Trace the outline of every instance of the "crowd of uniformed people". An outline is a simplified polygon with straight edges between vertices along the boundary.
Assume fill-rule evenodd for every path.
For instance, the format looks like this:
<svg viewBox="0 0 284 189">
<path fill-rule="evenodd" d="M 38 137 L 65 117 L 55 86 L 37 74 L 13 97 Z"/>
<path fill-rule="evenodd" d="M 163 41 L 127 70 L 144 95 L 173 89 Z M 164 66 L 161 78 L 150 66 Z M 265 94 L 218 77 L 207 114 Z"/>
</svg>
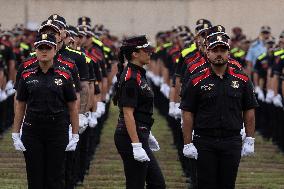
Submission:
<svg viewBox="0 0 284 189">
<path fill-rule="evenodd" d="M 164 177 L 152 152 L 160 149 L 158 142 L 150 131 L 153 124 L 153 104 L 166 119 L 173 136 L 173 144 L 177 149 L 180 162 L 190 188 L 234 188 L 240 157 L 254 154 L 254 133 L 255 127 L 266 139 L 270 139 L 284 150 L 283 107 L 284 83 L 284 32 L 280 34 L 278 39 L 272 37 L 270 26 L 262 26 L 256 39 L 247 38 L 240 27 L 233 28 L 231 37 L 222 25 L 215 25 L 206 19 L 199 19 L 193 31 L 186 25 L 176 26 L 166 31 L 158 32 L 155 37 L 155 49 L 144 36 L 136 36 L 119 40 L 102 25 L 91 26 L 91 18 L 83 16 L 78 19 L 77 26 L 70 26 L 62 16 L 53 14 L 40 24 L 38 31 L 31 31 L 18 24 L 11 30 L 1 31 L 0 38 L 0 137 L 13 124 L 12 137 L 15 149 L 23 152 L 25 157 L 28 185 L 30 189 L 51 188 L 73 188 L 83 183 L 100 140 L 100 133 L 107 118 L 111 97 L 119 108 L 120 112 L 114 138 L 115 144 L 123 161 L 126 180 L 126 188 L 133 189 L 144 188 L 145 182 L 148 188 L 166 188 Z"/>
</svg>

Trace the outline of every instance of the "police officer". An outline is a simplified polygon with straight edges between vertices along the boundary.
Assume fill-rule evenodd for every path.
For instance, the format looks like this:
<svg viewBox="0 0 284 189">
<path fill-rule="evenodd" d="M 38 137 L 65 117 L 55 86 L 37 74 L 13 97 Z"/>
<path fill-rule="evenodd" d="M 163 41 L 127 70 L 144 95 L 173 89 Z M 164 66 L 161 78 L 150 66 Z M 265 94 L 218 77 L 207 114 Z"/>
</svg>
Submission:
<svg viewBox="0 0 284 189">
<path fill-rule="evenodd" d="M 206 54 L 206 59 L 211 65 L 204 70 L 193 75 L 187 85 L 183 94 L 180 108 L 183 110 L 183 121 L 184 147 L 183 152 L 186 157 L 197 159 L 197 170 L 198 188 L 203 189 L 230 189 L 235 187 L 235 181 L 240 160 L 241 155 L 250 155 L 254 153 L 254 137 L 253 139 L 255 125 L 254 109 L 257 105 L 252 83 L 249 79 L 240 69 L 236 69 L 228 66 L 229 54 L 229 48 L 228 38 L 221 34 L 219 35 L 214 35 L 208 39 L 208 44 Z M 242 149 L 242 140 L 240 134 L 243 122 L 245 125 L 246 136 Z M 192 129 L 194 129 L 194 138 L 192 141 Z"/>
<path fill-rule="evenodd" d="M 126 180 L 126 189 L 144 189 L 145 181 L 148 189 L 160 189 L 165 188 L 165 181 L 158 164 L 152 152 L 159 150 L 159 145 L 155 138 L 151 133 L 151 127 L 154 121 L 152 117 L 153 111 L 153 102 L 154 94 L 146 79 L 146 70 L 142 67 L 150 62 L 150 56 L 152 49 L 144 35 L 125 39 L 121 48 L 119 59 L 120 59 L 118 77 L 118 81 L 115 91 L 117 92 L 114 98 L 116 103 L 118 99 L 118 104 L 120 111 L 118 122 L 114 137 L 116 147 L 123 161 Z M 124 57 L 128 61 L 127 65 L 123 69 Z"/>
<path fill-rule="evenodd" d="M 36 39 L 34 45 L 36 49 L 36 53 L 38 65 L 32 69 L 23 71 L 17 90 L 17 97 L 18 103 L 15 115 L 12 136 L 16 150 L 24 151 L 26 165 L 28 184 L 28 189 L 42 189 L 46 188 L 55 189 L 59 189 L 64 188 L 64 167 L 65 151 L 75 150 L 79 138 L 78 133 L 78 110 L 76 104 L 76 94 L 70 72 L 66 70 L 56 66 L 54 58 L 56 51 L 56 39 L 54 35 L 50 34 L 39 34 Z M 68 127 L 70 121 L 72 128 L 72 138 L 69 142 L 68 135 Z M 23 123 L 22 133 L 22 137 L 20 137 L 19 129 Z"/>
</svg>

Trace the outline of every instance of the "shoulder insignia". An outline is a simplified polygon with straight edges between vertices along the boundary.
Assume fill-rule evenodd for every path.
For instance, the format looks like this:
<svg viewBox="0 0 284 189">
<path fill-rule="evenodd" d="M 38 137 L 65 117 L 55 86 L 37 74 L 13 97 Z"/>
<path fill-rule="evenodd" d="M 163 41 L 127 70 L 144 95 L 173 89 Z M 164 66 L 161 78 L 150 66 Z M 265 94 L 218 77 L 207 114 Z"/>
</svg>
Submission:
<svg viewBox="0 0 284 189">
<path fill-rule="evenodd" d="M 197 84 L 211 75 L 210 70 L 211 69 L 207 68 L 203 70 L 204 71 L 199 72 L 195 75 L 193 75 L 193 77 L 192 82 L 195 87 Z"/>
<path fill-rule="evenodd" d="M 101 47 L 103 46 L 103 43 L 99 40 L 94 37 L 93 36 L 92 40 L 94 43 Z"/>
<path fill-rule="evenodd" d="M 232 76 L 244 81 L 245 82 L 247 82 L 249 80 L 248 76 L 243 73 L 242 71 L 232 68 L 229 67 L 229 74 L 232 75 Z"/>
<path fill-rule="evenodd" d="M 31 68 L 23 71 L 22 74 L 23 79 L 25 79 L 29 77 L 30 75 L 35 73 L 37 69 L 37 67 L 33 68 Z"/>
<path fill-rule="evenodd" d="M 205 64 L 206 62 L 205 58 L 201 57 L 198 61 L 197 59 L 196 62 L 195 62 L 190 65 L 189 65 L 188 69 L 190 73 L 191 73 L 197 69 L 199 67 Z"/>
<path fill-rule="evenodd" d="M 20 46 L 21 48 L 27 50 L 29 50 L 30 47 L 26 44 L 22 42 L 21 41 Z"/>
<path fill-rule="evenodd" d="M 283 54 L 284 53 L 284 49 L 279 49 L 281 50 L 278 50 L 274 52 L 274 56 L 279 56 Z"/>
<path fill-rule="evenodd" d="M 83 54 L 81 52 L 70 48 L 67 46 L 66 45 L 66 50 L 76 53 L 80 55 Z"/>
<path fill-rule="evenodd" d="M 199 51 L 196 51 L 196 52 L 191 55 L 193 56 L 187 56 L 185 62 L 187 64 L 189 64 L 197 60 L 197 59 L 202 57 Z"/>
<path fill-rule="evenodd" d="M 190 53 L 196 50 L 197 48 L 195 43 L 194 42 L 191 46 L 183 50 L 182 49 L 181 55 L 182 53 L 182 57 L 184 57 L 188 55 Z"/>
<path fill-rule="evenodd" d="M 262 60 L 263 59 L 266 57 L 266 53 L 263 53 L 257 57 L 258 60 Z"/>
<path fill-rule="evenodd" d="M 130 67 L 128 67 L 126 72 L 124 80 L 127 81 L 131 79 L 132 79 L 136 80 L 138 85 L 142 84 L 141 83 L 141 75 L 140 71 L 136 71 L 138 72 L 132 70 Z"/>
<path fill-rule="evenodd" d="M 59 55 L 57 60 L 63 64 L 68 66 L 69 68 L 73 69 L 75 64 L 69 59 L 67 59 L 63 57 L 60 55 Z"/>
<path fill-rule="evenodd" d="M 59 74 L 61 76 L 62 76 L 67 80 L 69 80 L 71 77 L 70 73 L 65 70 L 61 69 L 56 69 L 55 72 Z"/>
<path fill-rule="evenodd" d="M 23 67 L 26 68 L 33 64 L 37 61 L 37 57 L 33 57 L 29 58 L 23 62 Z"/>
<path fill-rule="evenodd" d="M 233 59 L 229 59 L 229 64 L 233 65 L 240 69 L 242 68 L 242 65 L 237 61 Z"/>
</svg>

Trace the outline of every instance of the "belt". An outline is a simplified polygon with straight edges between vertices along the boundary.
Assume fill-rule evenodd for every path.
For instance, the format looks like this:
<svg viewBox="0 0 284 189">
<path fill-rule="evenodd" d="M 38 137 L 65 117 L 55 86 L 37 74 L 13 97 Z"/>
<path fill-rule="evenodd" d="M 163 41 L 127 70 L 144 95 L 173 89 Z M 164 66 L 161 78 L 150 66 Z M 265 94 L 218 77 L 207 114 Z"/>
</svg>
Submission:
<svg viewBox="0 0 284 189">
<path fill-rule="evenodd" d="M 194 129 L 194 135 L 207 136 L 212 137 L 216 137 L 223 138 L 236 136 L 240 135 L 240 130 L 234 130 L 218 129 Z"/>
<path fill-rule="evenodd" d="M 27 111 L 26 116 L 27 118 L 36 119 L 48 120 L 52 121 L 61 119 L 65 118 L 68 119 L 70 119 L 66 116 L 69 115 L 64 112 L 62 112 L 55 114 L 46 114 L 38 113 Z"/>
</svg>

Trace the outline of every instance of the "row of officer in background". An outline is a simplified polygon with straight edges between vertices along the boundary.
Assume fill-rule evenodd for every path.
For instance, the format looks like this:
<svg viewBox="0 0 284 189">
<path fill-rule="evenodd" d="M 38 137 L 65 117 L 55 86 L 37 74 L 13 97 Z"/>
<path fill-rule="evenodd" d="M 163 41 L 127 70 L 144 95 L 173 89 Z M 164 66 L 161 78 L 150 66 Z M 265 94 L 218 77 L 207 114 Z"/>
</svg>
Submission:
<svg viewBox="0 0 284 189">
<path fill-rule="evenodd" d="M 115 72 L 112 68 L 112 61 L 115 61 L 114 51 L 111 47 L 107 47 L 95 36 L 91 26 L 91 20 L 87 17 L 79 18 L 77 28 L 71 26 L 67 26 L 65 19 L 57 14 L 54 14 L 41 24 L 34 46 L 36 50 L 34 53 L 30 53 L 30 57 L 24 61 L 19 65 L 14 86 L 16 90 L 15 101 L 15 115 L 12 136 L 16 150 L 24 151 L 28 183 L 29 188 L 74 188 L 75 184 L 82 183 L 88 168 L 96 146 L 99 141 L 99 137 L 100 129 L 96 129 L 98 121 L 105 113 L 105 104 L 110 98 L 112 87 L 112 78 Z M 76 146 L 80 140 L 79 147 Z M 22 136 L 20 132 L 22 126 Z M 65 155 L 67 159 L 64 163 Z M 99 120 L 101 122 L 105 120 Z"/>
<path fill-rule="evenodd" d="M 257 105 L 254 96 L 252 84 L 247 76 L 243 71 L 248 72 L 247 66 L 242 61 L 238 62 L 230 53 L 230 49 L 233 50 L 237 44 L 230 48 L 229 41 L 229 37 L 225 32 L 225 28 L 220 25 L 212 26 L 211 22 L 205 19 L 201 19 L 196 22 L 195 37 L 187 26 L 182 26 L 175 28 L 170 32 L 158 33 L 156 53 L 152 58 L 152 62 L 148 76 L 165 97 L 169 103 L 169 111 L 165 111 L 164 103 L 157 103 L 161 111 L 165 116 L 169 115 L 168 118 L 169 125 L 173 132 L 175 142 L 177 146 L 182 166 L 193 188 L 234 188 L 234 184 L 241 155 L 245 156 L 253 154 L 254 150 L 254 109 Z M 247 40 L 243 37 L 237 37 L 235 36 L 232 41 L 247 45 Z M 229 165 L 228 169 L 222 167 L 224 164 L 214 161 L 218 158 L 224 158 Z M 215 175 L 219 172 L 226 172 L 225 176 L 216 178 Z M 194 143 L 191 143 L 191 129 L 194 128 Z M 184 115 L 186 120 L 181 118 L 181 109 L 183 109 Z M 184 158 L 184 156 L 197 159 L 197 161 Z M 210 153 L 203 156 L 207 149 Z M 194 105 L 194 109 L 185 109 Z M 182 96 L 182 107 L 179 103 Z M 243 135 L 243 142 L 240 136 L 241 132 Z M 237 55 L 240 55 L 241 49 L 239 49 Z M 197 155 L 200 151 L 201 158 Z M 195 85 L 189 84 L 194 81 Z M 181 119 L 185 122 L 180 124 Z M 212 140 L 210 146 L 208 141 Z M 219 72 L 216 74 L 215 68 Z M 227 158 L 222 155 L 227 154 Z M 211 164 L 207 167 L 207 162 Z M 183 126 L 183 132 L 180 126 Z"/>
</svg>

